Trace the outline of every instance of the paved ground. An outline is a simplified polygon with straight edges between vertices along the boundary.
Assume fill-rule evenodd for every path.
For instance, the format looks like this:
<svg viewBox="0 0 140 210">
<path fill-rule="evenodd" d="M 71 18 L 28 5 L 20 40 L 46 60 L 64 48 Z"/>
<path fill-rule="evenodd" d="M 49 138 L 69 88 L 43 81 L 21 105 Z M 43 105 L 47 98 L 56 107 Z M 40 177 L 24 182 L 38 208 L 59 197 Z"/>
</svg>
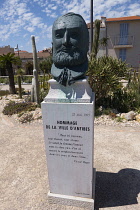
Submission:
<svg viewBox="0 0 140 210">
<path fill-rule="evenodd" d="M 57 205 L 49 205 L 47 199 L 47 194 L 49 189 L 47 171 L 42 125 L 41 123 L 20 125 L 15 123 L 9 118 L 2 115 L 0 109 L 0 187 L 0 210 L 80 210 L 80 208 Z M 109 210 L 140 210 L 140 132 L 139 128 L 112 126 L 95 126 L 95 167 L 97 172 L 96 175 L 96 203 L 95 201 L 96 210 L 102 209 Z"/>
<path fill-rule="evenodd" d="M 23 85 L 22 83 L 22 88 L 24 88 L 26 90 L 31 91 L 31 84 L 29 84 L 25 85 L 27 84 Z M 0 90 L 9 90 L 9 85 L 0 85 Z M 16 88 L 18 88 L 18 85 L 15 85 Z"/>
</svg>

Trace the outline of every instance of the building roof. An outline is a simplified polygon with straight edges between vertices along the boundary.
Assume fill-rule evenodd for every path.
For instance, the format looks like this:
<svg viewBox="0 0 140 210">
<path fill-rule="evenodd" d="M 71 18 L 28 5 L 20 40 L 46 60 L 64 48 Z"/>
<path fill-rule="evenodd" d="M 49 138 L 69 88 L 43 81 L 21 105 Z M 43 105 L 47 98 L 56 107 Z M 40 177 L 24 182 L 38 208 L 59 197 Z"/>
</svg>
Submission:
<svg viewBox="0 0 140 210">
<path fill-rule="evenodd" d="M 118 21 L 122 21 L 135 20 L 140 20 L 140 16 L 127 16 L 129 17 L 125 17 L 113 18 L 107 18 L 106 20 L 107 22 Z"/>
<path fill-rule="evenodd" d="M 138 16 L 130 16 L 126 17 L 112 18 L 106 18 L 106 23 L 107 22 L 110 22 L 123 21 L 139 20 L 140 20 L 140 16 L 136 15 Z M 106 26 L 102 24 L 102 18 L 104 18 L 106 17 L 101 17 L 101 24 L 100 28 L 104 28 Z M 90 29 L 90 27 L 91 23 L 87 23 L 87 28 Z M 94 27 L 94 21 L 93 23 L 93 29 Z"/>
<path fill-rule="evenodd" d="M 33 53 L 30 53 L 26 51 L 25 52 L 23 51 L 19 51 L 19 57 L 22 59 L 33 59 Z M 44 59 L 50 56 L 51 54 L 48 52 L 38 52 L 37 55 L 37 57 L 43 59 L 44 57 Z M 17 56 L 18 56 L 18 53 L 14 54 Z"/>
<path fill-rule="evenodd" d="M 19 54 L 20 53 L 28 53 L 28 52 L 23 50 L 19 50 Z M 17 52 L 18 54 L 18 51 L 13 52 L 16 54 Z"/>
</svg>

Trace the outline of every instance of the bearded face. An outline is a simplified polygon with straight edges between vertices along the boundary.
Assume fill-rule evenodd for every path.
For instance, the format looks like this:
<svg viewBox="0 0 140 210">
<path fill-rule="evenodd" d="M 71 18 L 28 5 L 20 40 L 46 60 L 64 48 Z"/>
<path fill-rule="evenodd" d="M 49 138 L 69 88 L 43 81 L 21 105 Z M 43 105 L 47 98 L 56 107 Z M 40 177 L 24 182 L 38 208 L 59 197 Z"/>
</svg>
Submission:
<svg viewBox="0 0 140 210">
<path fill-rule="evenodd" d="M 86 59 L 86 55 L 85 55 L 77 49 L 78 50 L 70 51 L 71 52 L 63 51 L 61 49 L 61 51 L 53 53 L 53 61 L 56 66 L 74 66 L 82 64 L 85 60 Z"/>
<path fill-rule="evenodd" d="M 53 29 L 53 61 L 56 66 L 62 66 L 66 67 L 71 66 L 75 66 L 79 65 L 83 63 L 87 60 L 88 42 L 88 31 L 85 24 L 84 20 L 80 17 L 76 15 L 61 16 L 54 24 Z"/>
</svg>

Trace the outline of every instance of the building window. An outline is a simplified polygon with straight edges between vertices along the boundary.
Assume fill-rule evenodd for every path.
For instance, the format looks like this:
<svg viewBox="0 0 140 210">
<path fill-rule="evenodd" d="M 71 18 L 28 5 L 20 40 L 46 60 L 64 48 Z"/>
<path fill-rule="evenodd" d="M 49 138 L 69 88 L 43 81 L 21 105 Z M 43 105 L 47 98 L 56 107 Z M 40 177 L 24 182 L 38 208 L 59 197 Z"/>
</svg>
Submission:
<svg viewBox="0 0 140 210">
<path fill-rule="evenodd" d="M 126 48 L 122 48 L 121 50 L 120 48 L 119 54 L 119 58 L 123 61 L 127 60 L 126 59 Z"/>
<path fill-rule="evenodd" d="M 123 45 L 127 45 L 128 43 L 128 34 L 129 24 L 127 23 L 121 23 L 120 26 L 120 43 L 118 44 Z"/>
</svg>

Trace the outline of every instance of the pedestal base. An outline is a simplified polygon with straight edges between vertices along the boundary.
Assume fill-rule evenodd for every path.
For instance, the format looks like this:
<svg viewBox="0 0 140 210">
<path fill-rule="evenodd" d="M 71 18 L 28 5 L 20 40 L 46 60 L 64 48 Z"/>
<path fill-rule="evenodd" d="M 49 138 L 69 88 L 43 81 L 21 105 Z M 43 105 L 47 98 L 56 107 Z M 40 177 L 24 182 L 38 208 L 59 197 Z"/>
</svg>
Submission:
<svg viewBox="0 0 140 210">
<path fill-rule="evenodd" d="M 48 195 L 48 200 L 49 204 L 56 204 L 60 205 L 73 206 L 86 209 L 93 210 L 94 208 L 95 192 L 95 184 L 96 174 L 96 170 L 94 167 L 93 172 L 93 198 L 86 198 L 74 196 L 63 195 L 59 194 L 51 193 L 49 190 Z"/>
<path fill-rule="evenodd" d="M 49 191 L 48 196 L 48 200 L 50 204 L 57 204 L 64 205 L 73 206 L 86 209 L 90 209 L 93 210 L 94 208 L 94 199 L 84 198 L 80 197 L 70 196 L 63 195 L 51 193 Z"/>
</svg>

